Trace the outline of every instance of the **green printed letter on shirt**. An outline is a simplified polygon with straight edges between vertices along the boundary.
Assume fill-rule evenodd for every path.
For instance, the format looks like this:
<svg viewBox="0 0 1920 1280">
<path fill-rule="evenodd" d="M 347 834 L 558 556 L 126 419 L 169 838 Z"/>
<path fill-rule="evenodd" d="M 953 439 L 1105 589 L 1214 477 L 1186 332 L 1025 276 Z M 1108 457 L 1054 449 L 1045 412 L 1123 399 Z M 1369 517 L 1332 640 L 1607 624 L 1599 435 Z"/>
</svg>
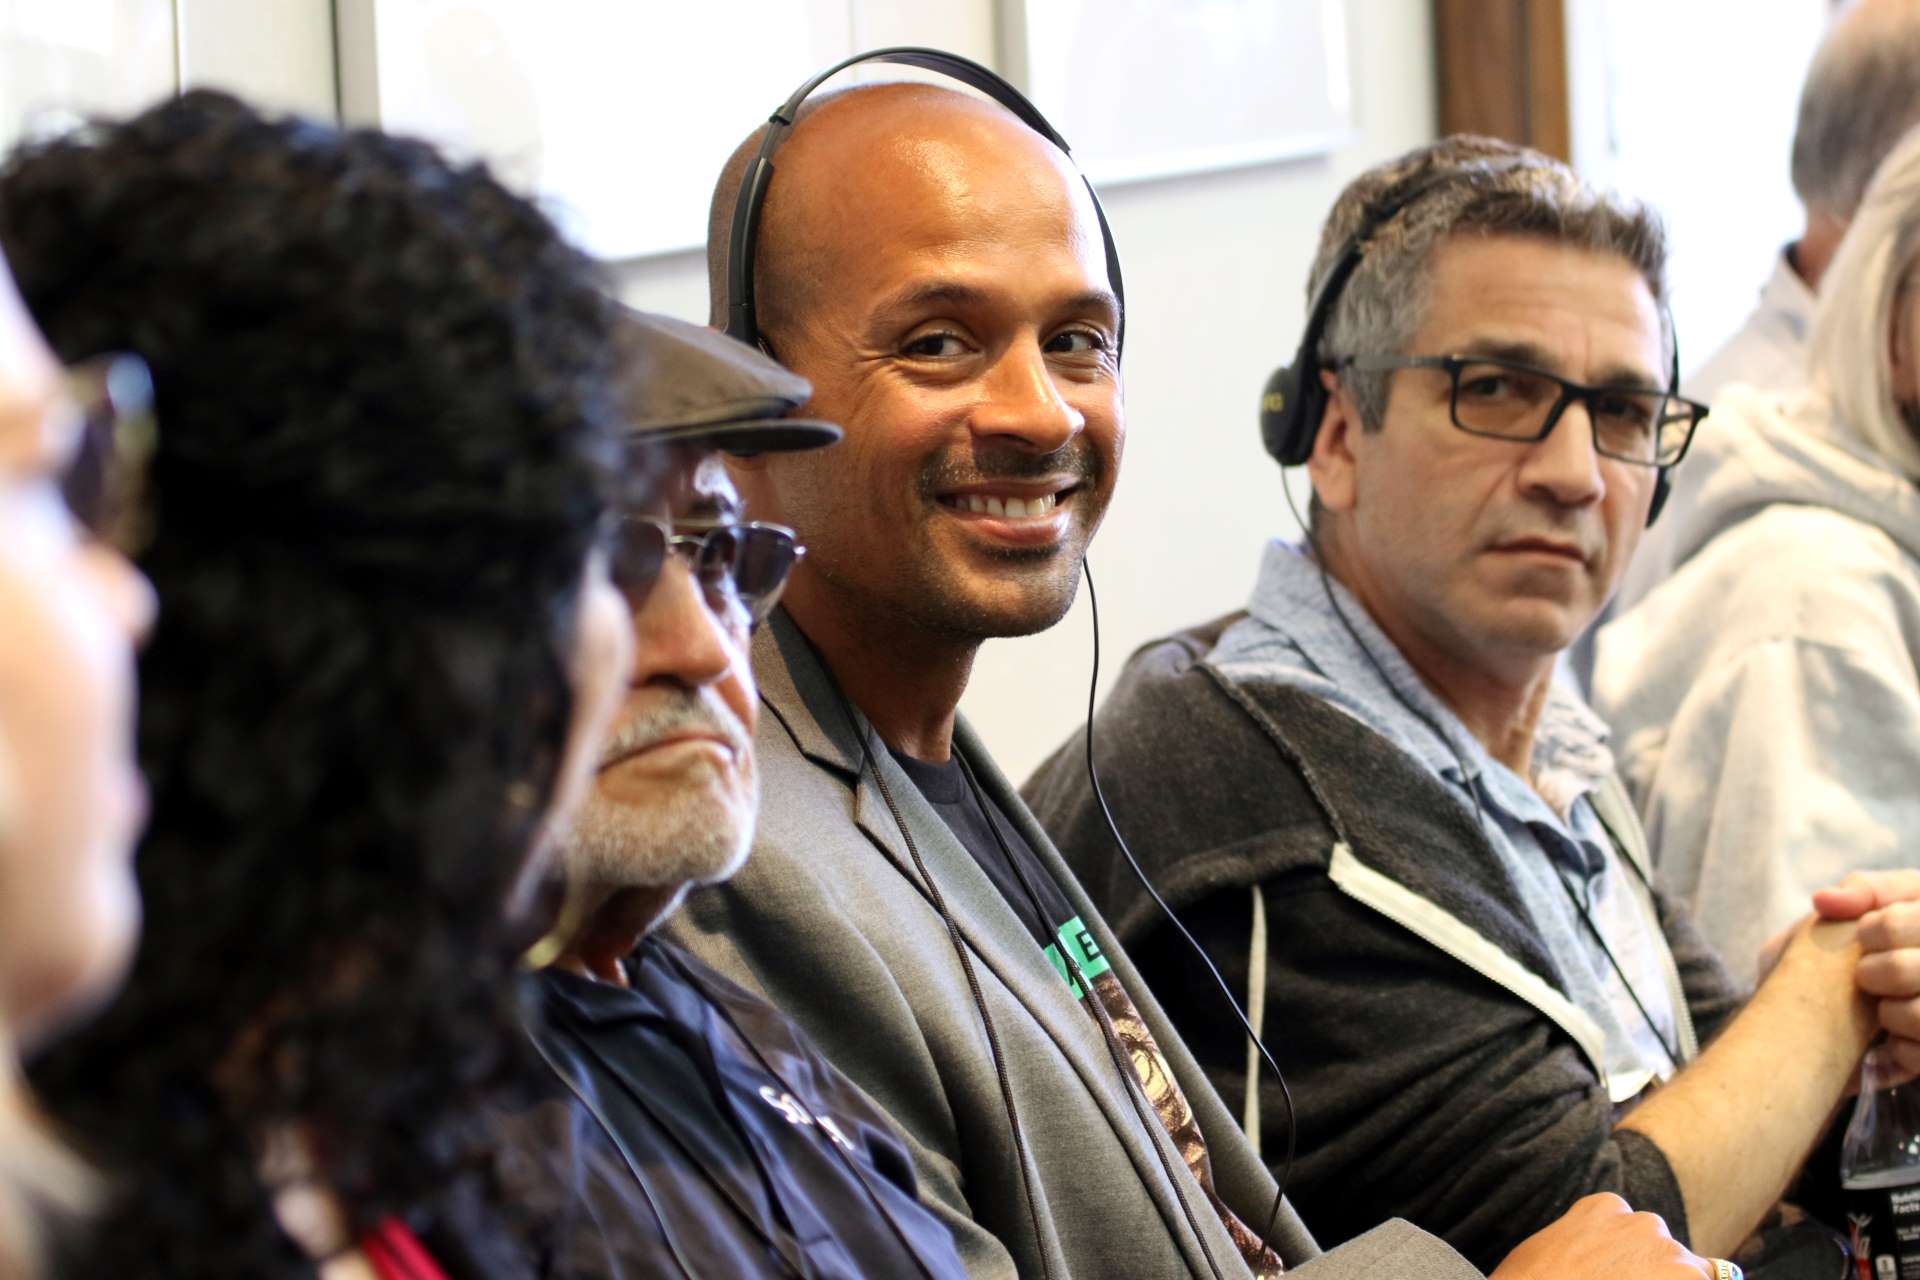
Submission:
<svg viewBox="0 0 1920 1280">
<path fill-rule="evenodd" d="M 1090 980 L 1108 971 L 1111 966 L 1098 944 L 1079 916 L 1058 929 L 1058 943 L 1047 945 L 1045 953 L 1055 969 L 1068 984 L 1077 999 L 1084 993 L 1072 977 L 1072 970 L 1062 952 L 1071 957 L 1083 975 Z"/>
</svg>

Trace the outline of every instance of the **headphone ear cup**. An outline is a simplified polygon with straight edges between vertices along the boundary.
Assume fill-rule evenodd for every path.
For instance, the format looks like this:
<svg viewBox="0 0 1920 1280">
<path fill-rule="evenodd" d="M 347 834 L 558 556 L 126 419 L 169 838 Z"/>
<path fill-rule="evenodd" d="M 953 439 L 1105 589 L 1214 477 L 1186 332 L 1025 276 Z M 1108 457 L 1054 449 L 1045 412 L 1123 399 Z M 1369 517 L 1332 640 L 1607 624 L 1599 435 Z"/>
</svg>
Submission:
<svg viewBox="0 0 1920 1280">
<path fill-rule="evenodd" d="M 1669 467 L 1660 467 L 1657 472 L 1657 477 L 1646 523 L 1650 527 L 1657 518 L 1671 493 L 1672 481 Z"/>
<path fill-rule="evenodd" d="M 1301 361 L 1281 367 L 1270 376 L 1263 391 L 1260 410 L 1261 435 L 1266 452 L 1284 467 L 1303 464 L 1311 454 L 1313 436 L 1312 425 L 1318 410 L 1307 402 L 1318 399 L 1311 392 L 1319 390 L 1317 383 L 1311 388 L 1304 385 L 1299 373 Z"/>
</svg>

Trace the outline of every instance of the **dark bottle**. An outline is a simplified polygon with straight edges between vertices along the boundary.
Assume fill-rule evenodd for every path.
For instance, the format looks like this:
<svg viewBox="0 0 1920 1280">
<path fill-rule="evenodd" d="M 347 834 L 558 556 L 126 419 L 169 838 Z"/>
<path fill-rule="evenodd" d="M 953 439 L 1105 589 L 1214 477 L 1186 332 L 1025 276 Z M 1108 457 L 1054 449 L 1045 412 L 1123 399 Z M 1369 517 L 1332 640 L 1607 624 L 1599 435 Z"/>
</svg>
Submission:
<svg viewBox="0 0 1920 1280">
<path fill-rule="evenodd" d="M 1843 1140 L 1840 1170 L 1856 1276 L 1861 1280 L 1920 1280 L 1920 1081 L 1907 1080 L 1878 1048 L 1868 1054 L 1863 1065 L 1860 1094 Z"/>
</svg>

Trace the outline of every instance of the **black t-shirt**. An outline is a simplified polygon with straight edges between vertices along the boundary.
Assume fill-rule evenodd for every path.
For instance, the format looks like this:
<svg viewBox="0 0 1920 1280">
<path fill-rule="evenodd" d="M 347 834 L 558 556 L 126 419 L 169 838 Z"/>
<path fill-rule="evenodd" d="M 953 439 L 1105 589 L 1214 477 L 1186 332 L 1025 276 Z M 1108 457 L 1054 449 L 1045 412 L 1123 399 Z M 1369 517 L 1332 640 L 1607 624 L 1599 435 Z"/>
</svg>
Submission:
<svg viewBox="0 0 1920 1280">
<path fill-rule="evenodd" d="M 1071 969 L 1063 955 L 1063 945 L 1089 979 L 1097 978 L 1111 967 L 1062 890 L 1008 815 L 996 805 L 990 817 L 956 753 L 943 763 L 928 763 L 894 750 L 893 757 L 994 884 L 1062 976 L 1072 986 Z"/>
</svg>

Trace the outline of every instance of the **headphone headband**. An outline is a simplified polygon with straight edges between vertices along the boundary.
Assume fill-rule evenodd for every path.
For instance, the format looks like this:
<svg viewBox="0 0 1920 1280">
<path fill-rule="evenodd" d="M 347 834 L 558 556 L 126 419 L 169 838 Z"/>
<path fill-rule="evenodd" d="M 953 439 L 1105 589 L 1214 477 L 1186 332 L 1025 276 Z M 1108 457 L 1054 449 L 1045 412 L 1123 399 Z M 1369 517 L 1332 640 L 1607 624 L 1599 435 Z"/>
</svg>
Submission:
<svg viewBox="0 0 1920 1280">
<path fill-rule="evenodd" d="M 745 173 L 735 205 L 727 261 L 727 300 L 726 332 L 737 340 L 765 348 L 758 328 L 754 281 L 757 236 L 761 215 L 775 169 L 771 158 L 793 127 L 801 104 L 828 80 L 848 68 L 872 61 L 913 66 L 932 71 L 972 87 L 1011 112 L 1024 124 L 1071 158 L 1071 147 L 1026 96 L 998 73 L 966 57 L 939 50 L 908 45 L 871 50 L 848 57 L 807 78 L 769 118 L 767 130 L 755 159 Z M 1102 235 L 1109 281 L 1119 312 L 1115 351 L 1123 349 L 1125 332 L 1125 297 L 1117 250 L 1104 210 L 1090 180 L 1081 174 Z"/>
</svg>

